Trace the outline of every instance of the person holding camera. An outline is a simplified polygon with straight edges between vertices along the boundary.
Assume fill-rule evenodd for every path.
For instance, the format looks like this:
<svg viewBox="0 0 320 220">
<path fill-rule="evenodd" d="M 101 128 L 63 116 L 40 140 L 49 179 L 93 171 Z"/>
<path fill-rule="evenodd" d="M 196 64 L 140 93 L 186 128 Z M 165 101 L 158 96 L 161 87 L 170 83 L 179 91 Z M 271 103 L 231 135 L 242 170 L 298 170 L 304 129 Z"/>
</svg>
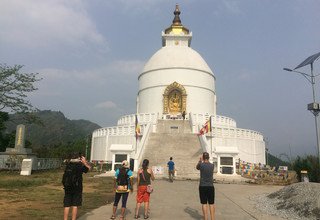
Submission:
<svg viewBox="0 0 320 220">
<path fill-rule="evenodd" d="M 64 193 L 65 191 L 64 200 L 64 220 L 68 219 L 70 207 L 72 207 L 72 220 L 76 220 L 77 216 L 78 206 L 82 206 L 82 201 L 83 181 L 82 174 L 88 172 L 91 168 L 90 164 L 87 161 L 85 157 L 78 153 L 74 153 L 68 156 L 70 157 L 66 161 L 66 168 L 62 179 L 62 183 L 64 187 Z"/>
<path fill-rule="evenodd" d="M 209 162 L 209 153 L 205 152 L 204 152 L 195 168 L 200 171 L 200 178 L 199 191 L 200 201 L 202 205 L 202 209 L 204 217 L 204 220 L 208 220 L 208 207 L 209 205 L 211 220 L 214 220 L 215 216 L 215 205 L 214 207 L 215 200 L 215 191 L 213 183 L 213 176 L 214 166 L 213 164 Z"/>
</svg>

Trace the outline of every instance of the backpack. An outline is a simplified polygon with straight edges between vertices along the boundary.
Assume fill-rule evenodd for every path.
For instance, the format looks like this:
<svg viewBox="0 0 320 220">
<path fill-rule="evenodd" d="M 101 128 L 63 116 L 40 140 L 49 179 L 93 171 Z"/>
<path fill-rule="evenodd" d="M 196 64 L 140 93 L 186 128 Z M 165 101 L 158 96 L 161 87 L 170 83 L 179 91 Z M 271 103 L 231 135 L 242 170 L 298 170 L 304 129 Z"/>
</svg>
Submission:
<svg viewBox="0 0 320 220">
<path fill-rule="evenodd" d="M 63 175 L 62 182 L 63 185 L 65 190 L 72 191 L 78 189 L 81 183 L 81 175 L 79 174 L 79 170 L 76 163 L 68 163 L 66 167 L 65 171 Z"/>
<path fill-rule="evenodd" d="M 117 177 L 117 186 L 118 184 L 117 190 L 120 191 L 126 191 L 128 188 L 128 175 L 129 169 L 127 169 L 123 170 L 122 167 L 119 171 L 119 173 Z"/>
</svg>

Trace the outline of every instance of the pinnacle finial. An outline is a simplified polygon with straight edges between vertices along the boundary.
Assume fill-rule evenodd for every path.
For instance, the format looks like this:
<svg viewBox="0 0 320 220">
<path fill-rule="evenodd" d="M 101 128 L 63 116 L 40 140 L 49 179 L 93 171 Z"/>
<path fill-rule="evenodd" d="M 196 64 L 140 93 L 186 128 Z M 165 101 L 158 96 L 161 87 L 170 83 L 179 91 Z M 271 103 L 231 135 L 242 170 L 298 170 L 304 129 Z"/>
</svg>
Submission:
<svg viewBox="0 0 320 220">
<path fill-rule="evenodd" d="M 181 20 L 179 16 L 181 12 L 180 13 L 179 6 L 177 3 L 176 6 L 174 13 L 175 16 L 173 20 L 173 25 L 181 25 Z"/>
</svg>

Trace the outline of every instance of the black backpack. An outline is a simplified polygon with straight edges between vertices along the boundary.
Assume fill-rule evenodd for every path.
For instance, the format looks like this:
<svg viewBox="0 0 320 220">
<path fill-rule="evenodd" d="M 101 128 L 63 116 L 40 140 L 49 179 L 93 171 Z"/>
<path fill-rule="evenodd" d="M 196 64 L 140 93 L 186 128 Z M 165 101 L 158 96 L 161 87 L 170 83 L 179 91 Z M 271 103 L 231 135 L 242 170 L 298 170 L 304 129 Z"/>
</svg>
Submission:
<svg viewBox="0 0 320 220">
<path fill-rule="evenodd" d="M 62 183 L 64 187 L 64 189 L 69 191 L 73 191 L 76 189 L 78 189 L 81 183 L 81 173 L 78 171 L 80 170 L 76 163 L 68 163 L 65 170 L 64 175 L 63 173 Z"/>
<path fill-rule="evenodd" d="M 117 183 L 119 187 L 119 185 L 122 186 L 128 185 L 128 175 L 129 169 L 125 169 L 121 168 L 119 171 L 119 172 L 117 179 Z"/>
</svg>

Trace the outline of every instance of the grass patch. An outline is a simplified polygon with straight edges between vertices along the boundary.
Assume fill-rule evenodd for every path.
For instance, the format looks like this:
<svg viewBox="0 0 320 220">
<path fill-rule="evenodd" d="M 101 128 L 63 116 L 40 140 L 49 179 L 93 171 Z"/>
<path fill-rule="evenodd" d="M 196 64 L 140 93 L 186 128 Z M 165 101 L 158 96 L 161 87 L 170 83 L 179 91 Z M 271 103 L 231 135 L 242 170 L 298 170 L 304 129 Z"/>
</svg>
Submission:
<svg viewBox="0 0 320 220">
<path fill-rule="evenodd" d="M 17 189 L 25 187 L 32 187 L 39 186 L 43 185 L 47 183 L 47 180 L 45 179 L 23 179 L 25 180 L 19 179 L 16 180 L 14 179 L 10 180 L 0 180 L 0 188 L 11 189 L 17 188 Z"/>
<path fill-rule="evenodd" d="M 0 191 L 1 195 L 0 202 L 0 219 L 50 219 L 63 219 L 63 201 L 64 193 L 61 181 L 62 180 L 63 170 L 54 170 L 50 171 L 33 172 L 31 176 L 22 176 L 17 172 L 0 172 Z M 114 194 L 112 190 L 113 182 L 113 178 L 94 178 L 93 176 L 98 173 L 90 172 L 83 175 L 83 184 L 84 188 L 83 197 L 83 206 L 78 209 L 78 217 L 88 212 L 101 206 L 112 202 Z"/>
</svg>

